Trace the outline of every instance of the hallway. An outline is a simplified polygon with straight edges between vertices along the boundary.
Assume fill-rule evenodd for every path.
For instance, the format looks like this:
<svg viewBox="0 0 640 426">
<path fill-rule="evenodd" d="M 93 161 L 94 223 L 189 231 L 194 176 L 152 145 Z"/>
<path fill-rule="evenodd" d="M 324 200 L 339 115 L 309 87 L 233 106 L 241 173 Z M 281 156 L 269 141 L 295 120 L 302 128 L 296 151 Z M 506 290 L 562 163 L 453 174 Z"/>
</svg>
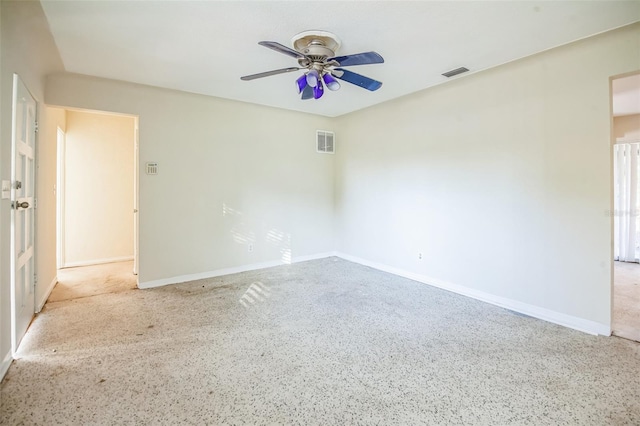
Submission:
<svg viewBox="0 0 640 426">
<path fill-rule="evenodd" d="M 58 282 L 47 301 L 48 303 L 94 296 L 109 293 L 118 293 L 137 288 L 136 277 L 132 272 L 133 268 L 133 261 L 111 263 L 87 266 L 68 268 L 58 270 Z"/>
</svg>

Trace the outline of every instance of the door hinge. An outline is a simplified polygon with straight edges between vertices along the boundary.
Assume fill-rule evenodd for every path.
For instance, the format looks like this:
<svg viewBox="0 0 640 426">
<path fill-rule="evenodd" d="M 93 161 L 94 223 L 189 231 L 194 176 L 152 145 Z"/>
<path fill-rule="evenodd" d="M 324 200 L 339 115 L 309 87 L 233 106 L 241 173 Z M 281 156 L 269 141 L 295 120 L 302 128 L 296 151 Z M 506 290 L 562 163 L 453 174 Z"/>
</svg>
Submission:
<svg viewBox="0 0 640 426">
<path fill-rule="evenodd" d="M 40 131 L 39 130 L 39 125 L 38 121 L 35 121 L 34 126 L 35 133 L 36 132 Z"/>
<path fill-rule="evenodd" d="M 37 208 L 38 205 L 37 198 L 34 198 L 34 209 Z"/>
<path fill-rule="evenodd" d="M 34 274 L 34 286 L 37 284 L 38 280 L 37 274 Z"/>
</svg>

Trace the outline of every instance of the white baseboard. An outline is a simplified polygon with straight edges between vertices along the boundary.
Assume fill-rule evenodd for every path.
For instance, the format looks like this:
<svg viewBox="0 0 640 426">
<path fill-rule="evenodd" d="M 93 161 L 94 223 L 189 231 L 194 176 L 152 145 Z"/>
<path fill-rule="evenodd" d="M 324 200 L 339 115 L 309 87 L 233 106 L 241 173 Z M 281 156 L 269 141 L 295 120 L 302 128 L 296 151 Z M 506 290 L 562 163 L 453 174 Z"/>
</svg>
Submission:
<svg viewBox="0 0 640 426">
<path fill-rule="evenodd" d="M 118 262 L 131 261 L 134 259 L 133 256 L 122 256 L 124 257 L 119 257 L 96 259 L 84 261 L 70 262 L 66 262 L 63 267 L 64 268 L 78 267 L 83 266 L 87 266 L 101 264 L 114 263 Z"/>
<path fill-rule="evenodd" d="M 2 381 L 8 370 L 13 360 L 11 353 L 11 351 L 9 351 L 5 356 L 0 365 L 0 381 Z"/>
<path fill-rule="evenodd" d="M 202 279 L 210 278 L 227 275 L 284 265 L 284 264 L 295 263 L 330 257 L 336 254 L 332 252 L 328 252 L 311 255 L 293 257 L 290 262 L 285 262 L 281 260 L 277 260 L 264 262 L 221 269 L 193 274 L 184 275 L 138 283 L 139 289 L 148 289 L 167 285 L 187 282 Z"/>
<path fill-rule="evenodd" d="M 35 313 L 39 313 L 41 311 L 45 304 L 53 289 L 57 283 L 58 281 L 57 276 L 55 276 L 49 285 L 40 301 L 39 300 L 37 305 Z"/>
<path fill-rule="evenodd" d="M 529 304 L 510 299 L 440 280 L 420 274 L 409 272 L 404 270 L 339 252 L 328 252 L 313 255 L 301 256 L 292 258 L 291 263 L 295 263 L 335 256 L 356 263 L 449 291 L 501 307 L 539 319 L 591 334 L 609 336 L 612 332 L 608 325 L 599 323 Z M 238 273 L 279 266 L 287 263 L 280 260 L 271 261 L 209 271 L 138 283 L 138 288 L 145 289 Z"/>
<path fill-rule="evenodd" d="M 423 275 L 410 272 L 393 267 L 346 254 L 336 251 L 335 256 L 376 269 L 426 284 L 469 297 L 539 319 L 591 334 L 609 336 L 612 332 L 608 325 L 595 322 L 533 305 L 502 297 L 481 291 L 436 279 Z"/>
</svg>

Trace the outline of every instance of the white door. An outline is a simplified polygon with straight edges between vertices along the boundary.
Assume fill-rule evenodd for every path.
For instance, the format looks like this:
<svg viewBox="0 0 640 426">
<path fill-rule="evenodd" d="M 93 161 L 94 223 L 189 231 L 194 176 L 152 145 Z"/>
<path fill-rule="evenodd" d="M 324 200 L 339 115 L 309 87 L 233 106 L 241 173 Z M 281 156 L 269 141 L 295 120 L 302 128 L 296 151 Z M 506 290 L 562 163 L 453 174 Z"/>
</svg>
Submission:
<svg viewBox="0 0 640 426">
<path fill-rule="evenodd" d="M 17 74 L 14 74 L 13 97 L 12 162 L 12 235 L 11 244 L 12 266 L 11 271 L 12 289 L 12 350 L 15 352 L 30 323 L 35 311 L 34 278 L 34 218 L 35 169 L 36 105 L 35 101 Z"/>
</svg>

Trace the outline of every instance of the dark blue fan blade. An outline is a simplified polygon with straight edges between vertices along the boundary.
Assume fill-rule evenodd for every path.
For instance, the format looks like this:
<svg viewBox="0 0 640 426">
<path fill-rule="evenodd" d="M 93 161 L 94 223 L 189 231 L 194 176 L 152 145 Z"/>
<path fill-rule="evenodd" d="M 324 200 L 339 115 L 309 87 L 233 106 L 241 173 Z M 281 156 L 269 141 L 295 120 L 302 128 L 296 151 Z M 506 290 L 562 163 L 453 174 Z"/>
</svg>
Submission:
<svg viewBox="0 0 640 426">
<path fill-rule="evenodd" d="M 378 53 L 371 51 L 373 52 L 366 52 L 350 55 L 346 55 L 327 59 L 327 61 L 335 60 L 342 66 L 364 65 L 367 64 L 384 63 L 384 59 Z"/>
<path fill-rule="evenodd" d="M 333 76 L 337 78 L 348 82 L 366 89 L 372 91 L 379 89 L 383 84 L 380 82 L 364 76 L 341 68 L 336 68 L 331 72 Z"/>
<path fill-rule="evenodd" d="M 307 85 L 304 89 L 302 93 L 301 99 L 304 100 L 313 99 L 314 97 L 314 91 L 312 87 Z"/>
</svg>

